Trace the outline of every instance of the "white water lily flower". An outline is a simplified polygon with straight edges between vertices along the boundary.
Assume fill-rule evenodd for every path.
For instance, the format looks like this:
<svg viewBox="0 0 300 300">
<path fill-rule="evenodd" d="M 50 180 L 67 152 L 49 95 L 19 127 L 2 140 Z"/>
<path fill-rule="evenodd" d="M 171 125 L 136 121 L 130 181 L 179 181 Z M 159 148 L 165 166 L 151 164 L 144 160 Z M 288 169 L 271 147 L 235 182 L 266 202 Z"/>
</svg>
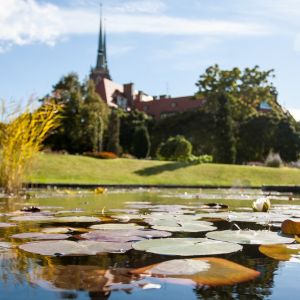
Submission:
<svg viewBox="0 0 300 300">
<path fill-rule="evenodd" d="M 271 205 L 270 201 L 268 197 L 262 197 L 253 202 L 252 206 L 254 211 L 257 212 L 266 212 L 270 209 Z"/>
</svg>

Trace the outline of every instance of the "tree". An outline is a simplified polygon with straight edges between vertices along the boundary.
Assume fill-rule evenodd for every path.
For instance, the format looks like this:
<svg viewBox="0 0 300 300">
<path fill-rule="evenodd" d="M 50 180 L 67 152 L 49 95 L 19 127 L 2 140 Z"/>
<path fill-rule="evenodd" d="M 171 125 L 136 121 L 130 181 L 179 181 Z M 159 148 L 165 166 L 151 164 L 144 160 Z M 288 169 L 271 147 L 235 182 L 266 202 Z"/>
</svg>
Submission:
<svg viewBox="0 0 300 300">
<path fill-rule="evenodd" d="M 46 140 L 45 144 L 49 146 L 54 150 L 65 150 L 71 153 L 80 153 L 82 149 L 82 114 L 83 102 L 82 89 L 78 77 L 75 73 L 71 73 L 60 80 L 53 88 L 53 97 L 55 102 L 63 107 L 61 124 L 51 136 Z M 48 101 L 48 97 L 46 97 L 41 101 L 44 103 Z"/>
<path fill-rule="evenodd" d="M 243 71 L 238 68 L 234 68 L 230 70 L 221 70 L 217 64 L 208 68 L 203 75 L 201 75 L 199 80 L 196 84 L 199 90 L 196 95 L 199 98 L 205 98 L 206 100 L 205 108 L 212 111 L 216 110 L 218 97 L 222 94 L 226 95 L 228 98 L 232 107 L 232 115 L 234 120 L 240 122 L 254 115 L 260 114 L 258 108 L 262 102 L 267 102 L 271 108 L 270 114 L 284 116 L 285 113 L 277 102 L 277 91 L 271 80 L 274 76 L 274 70 L 262 71 L 257 65 L 253 68 L 245 68 Z"/>
<path fill-rule="evenodd" d="M 177 135 L 178 136 L 168 138 L 168 139 L 165 143 L 161 143 L 158 148 L 157 152 L 157 156 L 161 159 L 167 160 L 182 161 L 186 161 L 191 156 L 192 152 L 192 146 L 190 142 L 183 136 Z"/>
<path fill-rule="evenodd" d="M 215 116 L 216 120 L 215 125 L 216 123 L 215 134 L 215 150 L 214 157 L 216 162 L 221 163 L 228 163 L 230 164 L 235 163 L 236 155 L 236 142 L 234 136 L 233 121 L 231 115 L 230 104 L 225 94 L 221 94 L 218 99 L 218 107 Z"/>
<path fill-rule="evenodd" d="M 158 121 L 153 128 L 151 138 L 152 155 L 155 155 L 156 151 L 158 147 L 161 142 L 165 141 L 171 136 L 181 135 L 186 137 L 191 143 L 193 147 L 193 153 L 196 155 L 213 154 L 215 147 L 214 143 L 215 127 L 215 117 L 213 113 L 208 111 L 202 110 L 194 110 L 190 111 L 187 111 Z"/>
<path fill-rule="evenodd" d="M 117 110 L 112 110 L 109 118 L 108 131 L 107 135 L 108 133 L 107 151 L 113 152 L 114 153 L 118 155 L 120 154 L 121 150 L 119 139 L 120 133 L 120 118 L 119 118 Z"/>
<path fill-rule="evenodd" d="M 120 119 L 120 144 L 124 153 L 130 153 L 134 154 L 133 151 L 133 146 L 135 138 L 134 137 L 137 128 L 141 127 L 145 127 L 149 133 L 149 128 L 151 128 L 152 122 L 152 118 L 147 115 L 144 113 L 137 110 L 133 110 L 128 112 L 122 111 L 119 113 Z"/>
<path fill-rule="evenodd" d="M 263 162 L 273 147 L 274 135 L 276 128 L 277 119 L 271 116 L 267 115 L 262 115 L 260 116 L 255 116 L 248 119 L 240 125 L 238 136 L 237 155 L 237 162 L 242 163 L 252 161 L 258 161 Z"/>
<path fill-rule="evenodd" d="M 288 119 L 281 119 L 276 127 L 275 131 L 274 138 L 273 146 L 274 152 L 279 153 L 281 157 L 285 162 L 296 161 L 298 158 L 299 153 L 300 149 L 300 136 L 292 126 Z"/>
<path fill-rule="evenodd" d="M 87 151 L 98 152 L 102 151 L 103 143 L 103 136 L 104 130 L 106 126 L 108 117 L 108 108 L 106 104 L 102 100 L 99 95 L 95 91 L 95 86 L 93 81 L 90 80 L 86 82 L 84 90 L 85 92 L 85 97 L 82 112 L 82 121 L 83 143 L 83 151 Z"/>
<path fill-rule="evenodd" d="M 146 158 L 149 156 L 150 150 L 151 145 L 150 140 L 149 134 L 147 128 L 144 126 L 140 126 L 135 129 L 135 131 L 133 141 L 133 155 L 137 157 L 138 158 Z"/>
</svg>

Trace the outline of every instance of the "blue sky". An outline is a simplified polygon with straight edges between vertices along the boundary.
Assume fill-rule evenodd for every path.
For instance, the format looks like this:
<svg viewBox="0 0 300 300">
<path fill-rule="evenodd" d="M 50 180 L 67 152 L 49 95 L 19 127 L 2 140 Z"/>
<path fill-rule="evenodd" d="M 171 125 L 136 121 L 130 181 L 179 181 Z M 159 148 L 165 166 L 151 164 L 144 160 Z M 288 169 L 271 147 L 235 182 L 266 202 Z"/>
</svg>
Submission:
<svg viewBox="0 0 300 300">
<path fill-rule="evenodd" d="M 134 82 L 136 87 L 152 95 L 169 94 L 176 96 L 190 95 L 196 92 L 195 82 L 208 66 L 217 63 L 223 68 L 260 66 L 263 70 L 275 68 L 276 77 L 274 82 L 279 91 L 279 102 L 286 107 L 300 120 L 300 107 L 298 87 L 300 83 L 300 0 L 103 0 L 108 36 L 108 59 L 110 71 L 114 80 L 119 83 Z M 82 80 L 88 75 L 90 68 L 96 64 L 97 39 L 99 24 L 99 0 L 0 0 L 0 98 L 17 101 L 24 100 L 31 96 L 40 97 L 50 92 L 52 86 L 64 75 L 72 71 L 77 72 Z"/>
</svg>

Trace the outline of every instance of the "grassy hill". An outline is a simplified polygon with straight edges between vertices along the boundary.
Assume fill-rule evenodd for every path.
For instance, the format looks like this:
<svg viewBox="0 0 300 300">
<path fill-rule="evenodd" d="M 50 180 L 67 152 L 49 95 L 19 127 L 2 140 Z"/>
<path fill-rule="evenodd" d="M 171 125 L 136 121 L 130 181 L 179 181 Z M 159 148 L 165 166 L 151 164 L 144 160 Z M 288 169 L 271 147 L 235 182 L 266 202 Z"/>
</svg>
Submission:
<svg viewBox="0 0 300 300">
<path fill-rule="evenodd" d="M 39 183 L 47 183 L 116 184 L 159 184 L 202 185 L 247 185 L 251 186 L 270 185 L 300 185 L 300 170 L 287 168 L 273 169 L 274 168 L 231 165 L 211 164 L 191 165 L 183 163 L 126 159 L 104 160 L 80 156 L 51 154 L 40 154 L 32 170 L 32 174 L 27 179 L 28 182 Z"/>
</svg>

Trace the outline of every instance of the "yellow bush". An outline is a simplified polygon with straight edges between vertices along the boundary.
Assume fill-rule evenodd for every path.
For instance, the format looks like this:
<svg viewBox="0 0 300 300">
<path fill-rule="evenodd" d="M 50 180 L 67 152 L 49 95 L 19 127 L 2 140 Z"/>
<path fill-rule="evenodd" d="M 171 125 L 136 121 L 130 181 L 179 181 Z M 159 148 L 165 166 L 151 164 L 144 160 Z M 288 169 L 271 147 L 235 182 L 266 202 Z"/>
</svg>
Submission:
<svg viewBox="0 0 300 300">
<path fill-rule="evenodd" d="M 0 183 L 7 193 L 14 193 L 20 190 L 23 182 L 25 171 L 28 171 L 33 158 L 36 153 L 40 151 L 43 142 L 49 133 L 59 125 L 61 106 L 51 101 L 45 103 L 38 109 L 30 113 L 30 106 L 28 103 L 27 107 L 23 113 L 19 114 L 15 111 L 9 115 L 8 119 L 3 122 L 0 128 L 1 132 L 0 137 L 1 154 L 0 175 Z"/>
</svg>

